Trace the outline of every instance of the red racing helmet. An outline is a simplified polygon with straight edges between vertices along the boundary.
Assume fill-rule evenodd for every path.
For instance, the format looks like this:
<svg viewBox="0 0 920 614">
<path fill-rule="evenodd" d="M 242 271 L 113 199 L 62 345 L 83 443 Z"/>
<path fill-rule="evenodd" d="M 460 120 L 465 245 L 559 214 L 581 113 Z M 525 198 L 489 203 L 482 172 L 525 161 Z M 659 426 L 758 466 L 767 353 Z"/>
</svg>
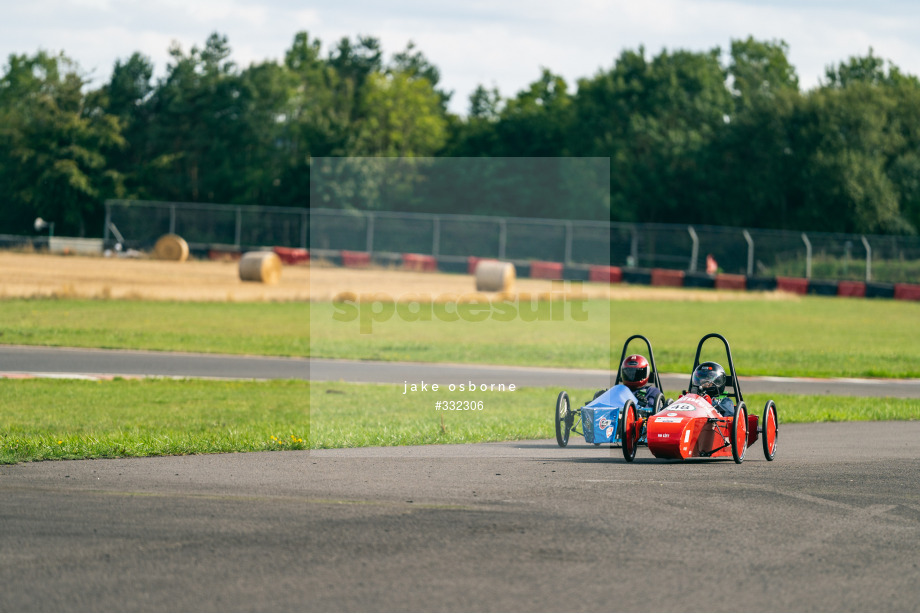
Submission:
<svg viewBox="0 0 920 614">
<path fill-rule="evenodd" d="M 629 355 L 623 362 L 621 366 L 621 376 L 623 384 L 632 390 L 635 390 L 644 386 L 648 383 L 650 376 L 650 365 L 646 358 L 641 355 Z"/>
</svg>

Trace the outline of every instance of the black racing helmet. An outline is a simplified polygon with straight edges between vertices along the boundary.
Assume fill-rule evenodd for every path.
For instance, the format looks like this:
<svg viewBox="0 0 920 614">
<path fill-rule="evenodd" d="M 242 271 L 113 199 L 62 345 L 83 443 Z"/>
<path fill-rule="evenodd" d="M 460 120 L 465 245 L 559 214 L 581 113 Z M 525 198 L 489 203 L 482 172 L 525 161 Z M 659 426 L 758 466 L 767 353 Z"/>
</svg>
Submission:
<svg viewBox="0 0 920 614">
<path fill-rule="evenodd" d="M 703 362 L 694 371 L 692 375 L 692 386 L 697 389 L 700 393 L 712 396 L 717 396 L 723 394 L 727 380 L 726 372 L 722 366 L 714 362 Z"/>
</svg>

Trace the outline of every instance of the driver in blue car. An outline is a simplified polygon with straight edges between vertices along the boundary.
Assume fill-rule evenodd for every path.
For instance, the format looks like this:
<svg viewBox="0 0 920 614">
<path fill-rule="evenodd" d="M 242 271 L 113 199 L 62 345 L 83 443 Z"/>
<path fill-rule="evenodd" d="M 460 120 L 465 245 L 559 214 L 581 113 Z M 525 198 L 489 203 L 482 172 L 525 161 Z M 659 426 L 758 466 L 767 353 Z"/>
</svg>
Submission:
<svg viewBox="0 0 920 614">
<path fill-rule="evenodd" d="M 703 362 L 692 373 L 691 391 L 703 397 L 723 416 L 734 416 L 735 408 L 731 398 L 724 393 L 727 380 L 726 372 L 722 366 L 714 362 Z"/>
<path fill-rule="evenodd" d="M 654 408 L 657 399 L 661 392 L 657 387 L 649 383 L 651 370 L 648 360 L 643 355 L 631 355 L 623 360 L 621 367 L 621 379 L 623 384 L 630 389 L 639 402 L 639 407 Z"/>
</svg>

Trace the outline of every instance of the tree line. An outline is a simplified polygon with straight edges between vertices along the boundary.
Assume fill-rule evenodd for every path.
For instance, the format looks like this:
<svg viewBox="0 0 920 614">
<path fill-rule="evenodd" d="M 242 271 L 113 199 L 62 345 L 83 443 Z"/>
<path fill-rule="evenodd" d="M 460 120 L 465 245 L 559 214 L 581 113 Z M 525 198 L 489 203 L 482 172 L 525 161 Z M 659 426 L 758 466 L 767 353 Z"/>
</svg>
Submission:
<svg viewBox="0 0 920 614">
<path fill-rule="evenodd" d="M 455 181 L 442 197 L 364 204 L 395 209 L 643 222 L 687 223 L 835 232 L 915 234 L 920 230 L 920 81 L 870 52 L 829 67 L 819 86 L 803 92 L 783 41 L 733 40 L 726 55 L 718 47 L 709 51 L 663 50 L 651 56 L 642 48 L 623 51 L 608 68 L 578 80 L 574 87 L 545 67 L 530 85 L 510 98 L 482 85 L 471 94 L 464 117 L 448 111 L 452 93 L 442 89 L 439 70 L 412 44 L 387 59 L 376 37 L 343 38 L 324 55 L 320 41 L 300 31 L 281 61 L 266 61 L 241 68 L 233 62 L 227 37 L 216 34 L 187 51 L 174 44 L 164 77 L 155 79 L 151 60 L 139 53 L 115 63 L 109 82 L 93 89 L 77 62 L 62 53 L 12 54 L 0 78 L 0 233 L 28 233 L 36 216 L 55 221 L 59 234 L 98 235 L 102 229 L 103 203 L 108 198 L 304 207 L 311 202 L 310 167 L 316 158 L 609 158 L 609 197 L 558 200 L 520 197 L 528 193 L 552 193 L 547 186 L 579 180 L 564 169 L 515 182 L 506 173 Z"/>
</svg>

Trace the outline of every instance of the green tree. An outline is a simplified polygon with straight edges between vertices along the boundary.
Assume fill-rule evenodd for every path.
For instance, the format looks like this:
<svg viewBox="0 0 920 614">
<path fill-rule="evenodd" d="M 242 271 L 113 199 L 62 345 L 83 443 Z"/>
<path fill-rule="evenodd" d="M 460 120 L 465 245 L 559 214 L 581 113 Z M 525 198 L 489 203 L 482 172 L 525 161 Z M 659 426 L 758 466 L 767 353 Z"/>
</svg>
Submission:
<svg viewBox="0 0 920 614">
<path fill-rule="evenodd" d="M 152 80 L 154 67 L 150 59 L 135 52 L 127 61 L 117 60 L 109 82 L 97 90 L 87 93 L 87 106 L 117 118 L 124 138 L 124 143 L 105 151 L 111 169 L 123 178 L 124 188 L 116 197 L 143 198 L 150 196 L 148 185 L 142 181 L 144 168 L 149 160 L 149 143 L 146 139 L 150 118 L 148 101 L 156 88 Z"/>
<path fill-rule="evenodd" d="M 376 37 L 360 36 L 353 42 L 345 36 L 340 40 L 336 47 L 329 55 L 327 62 L 335 76 L 333 82 L 336 104 L 347 117 L 350 125 L 361 121 L 363 108 L 361 102 L 366 80 L 372 75 L 383 71 L 383 58 L 380 42 Z"/>
<path fill-rule="evenodd" d="M 459 157 L 477 157 L 494 155 L 499 149 L 496 125 L 499 119 L 503 101 L 497 88 L 488 89 L 480 84 L 469 97 L 469 108 L 467 117 L 462 119 L 452 115 L 448 117 L 448 127 L 449 135 L 444 153 L 448 156 Z"/>
<path fill-rule="evenodd" d="M 560 76 L 554 74 L 549 70 L 543 67 L 540 77 L 526 89 L 507 101 L 500 114 L 496 129 L 499 145 L 496 155 L 537 157 L 544 156 L 563 156 L 567 154 L 567 134 L 570 122 L 571 99 L 566 81 Z"/>
<path fill-rule="evenodd" d="M 749 39 L 732 41 L 728 72 L 734 104 L 728 123 L 713 147 L 720 162 L 718 183 L 723 191 L 723 208 L 718 211 L 719 224 L 757 226 L 767 224 L 780 228 L 788 228 L 792 217 L 790 197 L 798 161 L 795 154 L 799 153 L 793 129 L 793 118 L 802 101 L 796 74 L 787 57 L 788 47 L 784 41 L 763 42 Z"/>
<path fill-rule="evenodd" d="M 406 74 L 414 78 L 423 78 L 427 80 L 437 93 L 440 99 L 442 110 L 446 112 L 452 93 L 438 88 L 440 81 L 440 71 L 435 65 L 431 63 L 421 51 L 417 49 L 414 42 L 409 41 L 405 50 L 394 55 L 389 67 L 393 72 Z"/>
<path fill-rule="evenodd" d="M 390 71 L 386 73 L 374 73 L 368 76 L 362 98 L 362 120 L 358 128 L 358 135 L 355 151 L 356 155 L 413 157 L 434 155 L 442 149 L 446 141 L 447 127 L 439 96 L 427 78 L 403 72 Z"/>
<path fill-rule="evenodd" d="M 711 212 L 723 209 L 723 197 L 713 169 L 717 168 L 711 145 L 723 131 L 732 108 L 731 94 L 725 86 L 726 72 L 719 62 L 719 49 L 701 53 L 685 51 L 662 52 L 649 62 L 642 47 L 637 51 L 623 51 L 611 70 L 601 72 L 592 78 L 580 80 L 574 102 L 570 151 L 579 155 L 609 156 L 611 160 L 611 217 L 616 220 L 654 222 L 718 222 Z"/>
<path fill-rule="evenodd" d="M 168 66 L 166 78 L 159 84 L 150 100 L 151 121 L 146 135 L 150 148 L 147 167 L 142 181 L 156 188 L 155 199 L 197 202 L 240 202 L 246 191 L 240 187 L 246 176 L 241 172 L 247 144 L 253 142 L 254 136 L 245 115 L 252 92 L 242 81 L 234 63 L 229 60 L 230 52 L 226 37 L 212 33 L 203 48 L 193 47 L 187 55 L 176 45 L 169 50 L 173 62 Z"/>
<path fill-rule="evenodd" d="M 905 136 L 901 130 L 902 119 L 898 115 L 898 98 L 894 95 L 897 87 L 908 85 L 895 67 L 885 73 L 882 63 L 870 53 L 866 58 L 853 58 L 828 71 L 828 83 L 808 94 L 798 118 L 803 154 L 799 157 L 799 181 L 801 198 L 796 209 L 795 228 L 864 233 L 903 233 L 915 230 L 901 213 L 899 188 L 890 177 L 892 165 L 905 151 Z M 911 158 L 906 155 L 903 163 L 896 167 L 903 170 Z"/>
<path fill-rule="evenodd" d="M 0 222 L 7 232 L 30 232 L 31 221 L 38 216 L 55 222 L 57 233 L 83 236 L 97 233 L 102 226 L 101 198 L 121 191 L 121 177 L 109 167 L 104 152 L 116 149 L 124 143 L 116 117 L 86 106 L 82 91 L 86 84 L 75 62 L 63 55 L 51 55 L 41 51 L 33 56 L 12 55 L 0 82 L 0 188 L 6 202 L 0 213 Z"/>
<path fill-rule="evenodd" d="M 355 84 L 337 73 L 331 62 L 321 57 L 321 41 L 311 38 L 307 32 L 300 32 L 295 35 L 291 48 L 285 54 L 284 65 L 289 91 L 282 117 L 277 118 L 281 134 L 276 143 L 285 159 L 279 189 L 279 202 L 299 206 L 309 203 L 312 158 L 349 155 L 354 140 Z"/>
</svg>

